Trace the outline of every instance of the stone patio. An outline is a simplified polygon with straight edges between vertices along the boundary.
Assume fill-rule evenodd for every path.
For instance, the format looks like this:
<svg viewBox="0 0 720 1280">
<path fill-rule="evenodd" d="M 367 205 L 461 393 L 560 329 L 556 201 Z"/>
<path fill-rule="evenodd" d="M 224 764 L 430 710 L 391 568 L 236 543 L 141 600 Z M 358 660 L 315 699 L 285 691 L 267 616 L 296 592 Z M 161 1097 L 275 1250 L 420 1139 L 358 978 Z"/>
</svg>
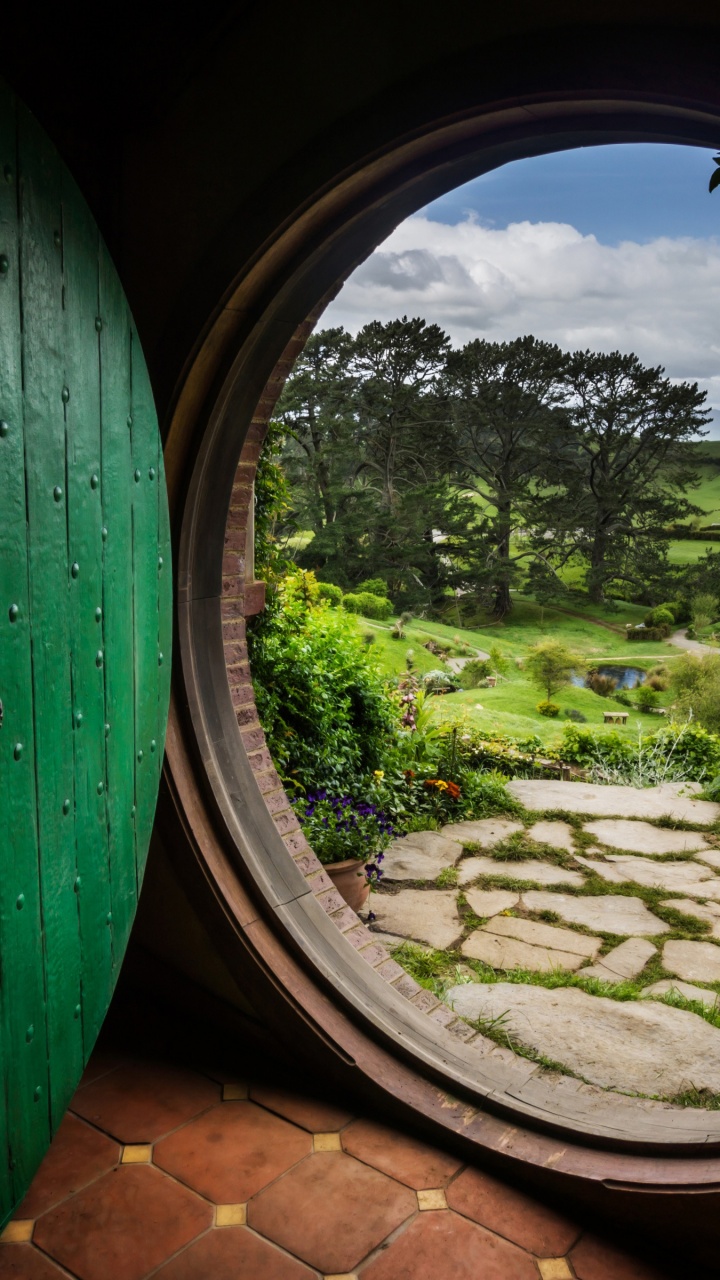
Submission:
<svg viewBox="0 0 720 1280">
<path fill-rule="evenodd" d="M 720 839 L 709 827 L 720 819 L 720 806 L 693 798 L 694 787 L 672 784 L 643 790 L 572 783 L 515 780 L 507 788 L 534 813 L 524 822 L 503 817 L 448 824 L 439 832 L 414 833 L 390 847 L 382 888 L 371 897 L 376 931 L 449 953 L 457 966 L 444 971 L 458 976 L 437 993 L 463 1018 L 498 1028 L 499 1052 L 508 1056 L 513 1042 L 602 1089 L 670 1098 L 688 1090 L 720 1094 L 720 1029 L 695 1012 L 662 1001 L 684 999 L 715 1010 L 720 996 Z M 530 839 L 506 857 L 497 845 L 520 832 Z M 580 815 L 576 823 L 536 814 L 559 810 Z M 451 867 L 456 869 L 456 888 L 445 879 L 436 888 L 437 875 Z M 666 817 L 704 829 L 689 831 L 666 826 Z M 577 979 L 596 980 L 588 990 L 577 986 Z M 670 923 L 660 917 L 670 907 Z"/>
</svg>

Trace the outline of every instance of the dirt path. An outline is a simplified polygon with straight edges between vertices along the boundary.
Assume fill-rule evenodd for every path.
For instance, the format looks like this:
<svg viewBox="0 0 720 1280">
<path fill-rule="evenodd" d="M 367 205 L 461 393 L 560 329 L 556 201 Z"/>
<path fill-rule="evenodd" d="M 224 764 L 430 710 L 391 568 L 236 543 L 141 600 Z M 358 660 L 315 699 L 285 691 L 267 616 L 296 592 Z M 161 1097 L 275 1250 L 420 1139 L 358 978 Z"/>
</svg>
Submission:
<svg viewBox="0 0 720 1280">
<path fill-rule="evenodd" d="M 687 638 L 687 629 L 679 630 L 669 637 L 669 643 L 682 650 L 695 654 L 719 653 L 718 648 Z"/>
</svg>

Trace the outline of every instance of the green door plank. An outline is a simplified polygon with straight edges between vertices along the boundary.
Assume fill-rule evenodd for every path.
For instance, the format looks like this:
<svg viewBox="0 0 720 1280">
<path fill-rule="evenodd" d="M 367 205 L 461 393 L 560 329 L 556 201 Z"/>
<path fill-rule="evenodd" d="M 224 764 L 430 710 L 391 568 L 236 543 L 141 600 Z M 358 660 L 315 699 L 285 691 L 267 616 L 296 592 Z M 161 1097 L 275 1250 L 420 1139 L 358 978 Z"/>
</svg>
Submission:
<svg viewBox="0 0 720 1280">
<path fill-rule="evenodd" d="M 157 738 L 158 672 L 158 576 L 157 565 L 159 553 L 158 502 L 158 435 L 155 428 L 153 402 L 145 363 L 136 334 L 131 334 L 132 372 L 132 420 L 131 437 L 133 472 L 133 605 L 135 672 L 135 786 L 138 831 L 144 831 L 151 825 L 157 785 L 157 761 L 163 749 Z M 143 876 L 139 867 L 138 884 Z"/>
<path fill-rule="evenodd" d="M 158 433 L 157 444 L 157 467 L 159 479 L 157 494 L 158 516 L 158 552 L 156 568 L 157 578 L 156 594 L 157 608 L 157 674 L 156 735 L 158 746 L 156 767 L 157 773 L 156 785 L 159 785 L 163 762 L 170 688 L 172 648 L 172 598 L 171 539 L 167 493 L 161 440 Z"/>
<path fill-rule="evenodd" d="M 69 562 L 78 566 L 77 577 L 70 576 L 71 662 L 75 793 L 76 858 L 80 885 L 79 895 L 84 1049 L 86 1056 L 94 1043 L 107 1010 L 110 993 L 112 930 L 109 860 L 107 842 L 104 649 L 102 607 L 102 527 L 99 329 L 99 235 L 91 215 L 69 175 L 63 174 L 63 242 L 65 343 L 65 383 L 71 392 L 66 406 Z"/>
<path fill-rule="evenodd" d="M 101 244 L 99 292 L 102 430 L 103 434 L 102 478 L 102 505 L 105 534 L 103 608 L 105 636 L 105 672 L 107 739 L 108 823 L 116 968 L 124 954 L 137 896 L 137 879 L 135 837 L 135 702 L 132 555 L 132 526 L 131 375 L 130 330 L 125 300 L 107 251 Z"/>
<path fill-rule="evenodd" d="M 80 1078 L 106 1013 L 132 924 L 152 829 L 169 698 L 172 577 L 162 456 L 149 379 L 122 287 L 92 216 L 61 160 L 35 121 L 0 82 L 0 704 L 0 1229 L 22 1197 Z"/>
<path fill-rule="evenodd" d="M 23 1191 L 50 1138 L 43 965 L 36 962 L 41 928 L 36 822 L 31 647 L 29 619 L 17 211 L 16 127 L 13 102 L 6 88 L 0 83 L 0 250 L 8 260 L 7 274 L 0 277 L 0 423 L 0 489 L 3 515 L 0 524 L 0 696 L 3 706 L 0 746 L 0 1040 L 0 1078 L 2 1082 L 0 1204 L 12 1203 Z"/>
<path fill-rule="evenodd" d="M 33 531 L 29 546 L 30 604 L 36 744 L 37 806 L 50 1068 L 50 1111 L 53 1128 L 59 1123 L 83 1066 L 80 958 L 76 877 L 70 643 L 70 599 L 71 567 L 67 558 L 66 391 L 62 356 L 63 336 L 62 219 L 60 164 L 54 149 L 30 116 L 20 116 L 20 191 L 26 479 L 29 523 Z"/>
</svg>

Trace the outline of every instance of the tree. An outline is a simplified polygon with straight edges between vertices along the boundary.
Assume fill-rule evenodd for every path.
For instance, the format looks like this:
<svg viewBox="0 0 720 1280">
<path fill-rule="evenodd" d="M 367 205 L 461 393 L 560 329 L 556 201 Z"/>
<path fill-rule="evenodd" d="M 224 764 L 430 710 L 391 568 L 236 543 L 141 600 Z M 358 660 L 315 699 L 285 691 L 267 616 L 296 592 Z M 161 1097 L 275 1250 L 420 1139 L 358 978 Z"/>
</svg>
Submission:
<svg viewBox="0 0 720 1280">
<path fill-rule="evenodd" d="M 572 653 L 563 642 L 555 640 L 546 640 L 534 645 L 528 652 L 524 662 L 524 666 L 534 684 L 546 693 L 546 700 L 551 701 L 552 695 L 568 684 L 575 671 L 584 664 L 582 660 Z"/>
<path fill-rule="evenodd" d="M 403 489 L 425 487 L 442 469 L 442 456 L 437 447 L 438 402 L 435 394 L 449 348 L 449 338 L 438 326 L 419 318 L 404 318 L 384 324 L 375 320 L 360 330 L 354 342 L 352 364 L 356 393 L 359 457 L 356 475 L 377 494 L 379 507 L 393 512 Z"/>
<path fill-rule="evenodd" d="M 557 346 L 528 336 L 504 343 L 475 340 L 448 356 L 444 388 L 455 433 L 448 448 L 460 484 L 476 492 L 488 518 L 488 569 L 494 585 L 493 611 L 503 618 L 512 608 L 511 590 L 524 563 L 540 560 L 549 572 L 549 558 L 543 542 L 549 515 L 548 500 L 560 479 L 558 463 L 561 406 L 564 396 L 564 372 L 567 359 Z M 539 527 L 541 536 L 530 536 Z"/>
<path fill-rule="evenodd" d="M 607 585 L 612 580 L 630 582 L 640 591 L 646 588 L 649 576 L 664 584 L 667 579 L 666 554 L 667 540 L 662 527 L 699 512 L 686 496 L 686 491 L 699 483 L 690 442 L 702 435 L 709 414 L 704 407 L 706 395 L 695 383 L 676 384 L 664 376 L 663 368 L 645 368 L 634 354 L 583 352 L 574 353 L 565 370 L 565 438 L 561 454 L 566 499 L 559 514 L 566 540 L 572 541 L 588 560 L 586 583 L 591 600 L 602 603 Z"/>
<path fill-rule="evenodd" d="M 321 331 L 310 336 L 287 381 L 277 405 L 275 416 L 285 432 L 284 464 L 293 492 L 297 517 L 301 527 L 316 530 L 336 519 L 339 497 L 352 475 L 357 459 L 354 455 L 355 420 L 354 415 L 355 396 L 350 363 L 353 347 L 351 336 L 340 327 Z"/>
</svg>

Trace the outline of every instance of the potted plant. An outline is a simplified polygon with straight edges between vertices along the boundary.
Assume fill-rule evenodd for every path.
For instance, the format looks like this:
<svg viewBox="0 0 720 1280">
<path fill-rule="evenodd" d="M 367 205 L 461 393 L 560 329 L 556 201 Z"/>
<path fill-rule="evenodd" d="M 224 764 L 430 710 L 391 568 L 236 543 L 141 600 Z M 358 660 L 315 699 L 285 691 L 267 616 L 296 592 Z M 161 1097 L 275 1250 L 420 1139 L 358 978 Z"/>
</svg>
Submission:
<svg viewBox="0 0 720 1280">
<path fill-rule="evenodd" d="M 371 885 L 382 877 L 383 851 L 400 833 L 395 830 L 389 818 L 375 805 L 366 801 L 358 801 L 349 795 L 334 796 L 321 789 L 296 803 L 295 808 L 306 838 L 338 890 L 349 905 L 358 912 L 367 900 Z"/>
</svg>

